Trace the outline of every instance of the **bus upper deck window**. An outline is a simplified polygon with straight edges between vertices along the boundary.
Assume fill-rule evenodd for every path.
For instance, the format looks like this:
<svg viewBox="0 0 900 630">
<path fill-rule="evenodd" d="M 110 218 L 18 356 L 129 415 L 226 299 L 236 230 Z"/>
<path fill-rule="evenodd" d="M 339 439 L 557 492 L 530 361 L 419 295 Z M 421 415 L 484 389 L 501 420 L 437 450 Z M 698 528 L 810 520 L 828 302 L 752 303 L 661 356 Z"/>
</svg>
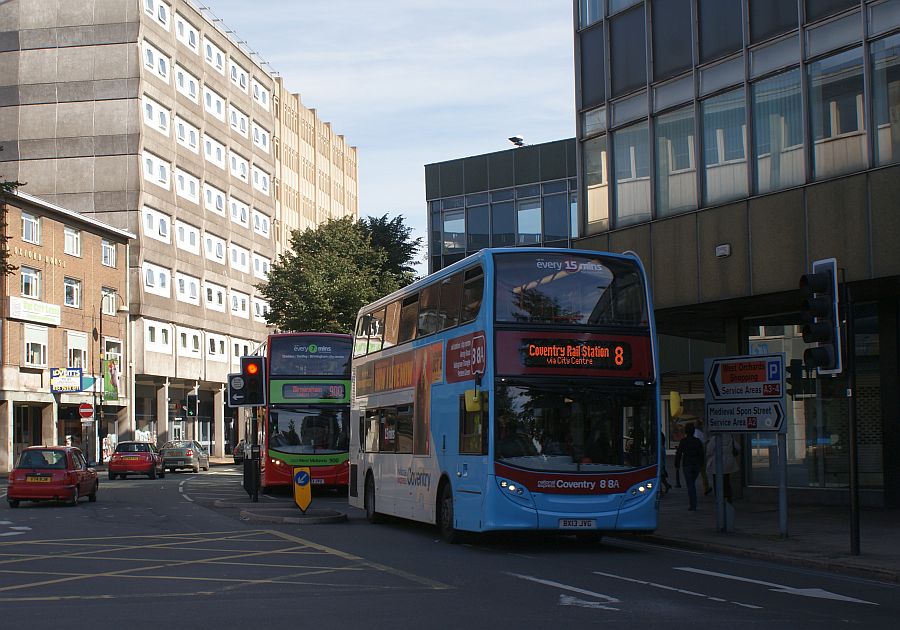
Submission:
<svg viewBox="0 0 900 630">
<path fill-rule="evenodd" d="M 400 313 L 398 343 L 409 341 L 415 338 L 417 327 L 418 305 L 418 294 L 407 297 L 403 299 Z"/>
<path fill-rule="evenodd" d="M 478 315 L 483 297 L 484 283 L 484 277 L 481 268 L 478 267 L 473 269 L 468 270 L 465 275 L 465 283 L 463 291 L 460 325 L 474 320 Z"/>
<path fill-rule="evenodd" d="M 455 327 L 458 323 L 460 310 L 463 277 L 463 273 L 457 273 L 442 282 L 441 287 L 439 314 L 442 330 Z"/>
</svg>

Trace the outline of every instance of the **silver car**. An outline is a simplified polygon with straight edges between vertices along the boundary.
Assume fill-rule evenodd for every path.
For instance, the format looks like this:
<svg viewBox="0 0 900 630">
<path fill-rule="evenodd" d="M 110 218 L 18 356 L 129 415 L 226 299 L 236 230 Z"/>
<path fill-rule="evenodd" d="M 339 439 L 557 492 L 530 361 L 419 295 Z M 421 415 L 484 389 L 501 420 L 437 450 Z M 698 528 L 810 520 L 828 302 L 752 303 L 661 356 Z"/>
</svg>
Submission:
<svg viewBox="0 0 900 630">
<path fill-rule="evenodd" d="M 201 469 L 209 470 L 209 453 L 199 442 L 192 440 L 178 440 L 168 442 L 159 450 L 162 458 L 162 469 L 172 471 L 189 468 L 198 473 Z"/>
</svg>

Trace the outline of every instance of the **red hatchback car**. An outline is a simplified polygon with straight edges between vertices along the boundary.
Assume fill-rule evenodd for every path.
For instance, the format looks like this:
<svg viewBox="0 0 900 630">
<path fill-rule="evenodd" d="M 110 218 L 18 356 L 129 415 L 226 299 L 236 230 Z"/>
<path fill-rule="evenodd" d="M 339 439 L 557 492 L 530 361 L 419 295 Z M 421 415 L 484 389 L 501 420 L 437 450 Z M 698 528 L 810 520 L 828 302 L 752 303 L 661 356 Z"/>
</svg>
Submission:
<svg viewBox="0 0 900 630">
<path fill-rule="evenodd" d="M 162 466 L 162 459 L 155 445 L 148 442 L 126 441 L 118 443 L 108 463 L 108 474 L 110 481 L 117 477 L 125 478 L 127 474 L 140 474 L 147 475 L 149 479 L 154 479 L 158 476 L 161 478 L 165 476 L 165 471 Z"/>
<path fill-rule="evenodd" d="M 65 446 L 33 446 L 24 450 L 15 468 L 10 474 L 8 484 L 7 500 L 11 508 L 18 508 L 20 501 L 64 501 L 73 506 L 77 504 L 81 496 L 87 495 L 91 502 L 96 501 L 99 484 L 98 477 L 95 471 L 89 467 L 84 457 L 79 449 Z"/>
</svg>

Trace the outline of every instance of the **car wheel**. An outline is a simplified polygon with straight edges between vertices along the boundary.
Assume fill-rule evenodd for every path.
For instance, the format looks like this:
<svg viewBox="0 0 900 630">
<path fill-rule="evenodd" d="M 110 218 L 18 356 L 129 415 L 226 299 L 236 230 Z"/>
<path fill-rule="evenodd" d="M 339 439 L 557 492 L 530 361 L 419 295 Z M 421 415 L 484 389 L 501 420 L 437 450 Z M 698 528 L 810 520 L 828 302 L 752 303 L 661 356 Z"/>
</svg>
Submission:
<svg viewBox="0 0 900 630">
<path fill-rule="evenodd" d="M 441 489 L 438 507 L 438 516 L 437 523 L 440 533 L 441 539 L 451 544 L 455 544 L 460 542 L 461 538 L 460 532 L 454 528 L 454 506 L 452 488 L 448 482 Z"/>
<path fill-rule="evenodd" d="M 19 500 L 10 499 L 8 502 L 10 508 L 18 508 L 20 503 Z"/>
<path fill-rule="evenodd" d="M 372 475 L 368 475 L 365 482 L 364 499 L 364 504 L 366 513 L 366 517 L 369 523 L 376 524 L 382 521 L 381 515 L 376 511 L 375 496 L 375 490 L 374 479 Z"/>
<path fill-rule="evenodd" d="M 193 471 L 195 474 L 200 472 L 200 467 L 199 463 L 193 467 Z"/>
<path fill-rule="evenodd" d="M 116 474 L 111 471 L 108 472 L 108 477 L 111 481 L 116 479 Z"/>
<path fill-rule="evenodd" d="M 148 478 L 154 481 L 157 477 L 157 470 L 155 466 L 153 466 L 148 474 Z"/>
<path fill-rule="evenodd" d="M 96 502 L 97 498 L 97 494 L 99 483 L 100 482 L 95 482 L 92 491 L 88 496 L 89 500 L 89 502 Z"/>
<path fill-rule="evenodd" d="M 69 506 L 76 506 L 78 503 L 80 498 L 79 491 L 77 483 L 74 488 L 72 497 L 69 502 Z"/>
</svg>

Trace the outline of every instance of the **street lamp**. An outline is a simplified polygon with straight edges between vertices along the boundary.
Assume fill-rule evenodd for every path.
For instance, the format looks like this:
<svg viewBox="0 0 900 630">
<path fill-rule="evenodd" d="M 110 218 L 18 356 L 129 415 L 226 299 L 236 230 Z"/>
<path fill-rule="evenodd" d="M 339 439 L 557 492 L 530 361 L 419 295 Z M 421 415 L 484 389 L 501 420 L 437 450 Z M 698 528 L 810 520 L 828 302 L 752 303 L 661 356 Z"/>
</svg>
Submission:
<svg viewBox="0 0 900 630">
<path fill-rule="evenodd" d="M 115 298 L 115 317 L 120 313 L 128 313 L 128 306 L 124 303 L 124 299 L 115 291 L 101 291 L 101 297 L 98 311 L 99 329 L 98 333 L 100 386 L 104 383 L 103 375 L 104 361 L 106 357 L 103 336 L 103 313 L 105 300 L 111 297 Z M 99 392 L 98 382 L 95 381 L 93 394 L 95 423 L 94 433 L 95 445 L 95 462 L 102 463 L 103 459 L 100 438 L 100 423 L 103 417 L 102 411 L 103 399 L 105 392 Z M 98 393 L 101 401 L 98 406 Z"/>
</svg>

